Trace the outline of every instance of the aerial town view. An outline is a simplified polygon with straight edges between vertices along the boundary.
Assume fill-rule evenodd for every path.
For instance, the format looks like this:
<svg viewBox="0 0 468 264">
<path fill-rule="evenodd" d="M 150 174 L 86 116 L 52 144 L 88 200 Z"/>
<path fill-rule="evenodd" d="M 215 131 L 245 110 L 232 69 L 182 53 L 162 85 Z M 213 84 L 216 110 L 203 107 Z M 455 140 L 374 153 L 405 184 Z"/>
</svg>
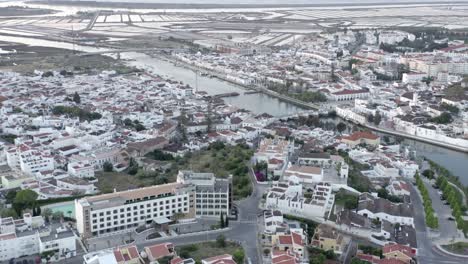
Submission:
<svg viewBox="0 0 468 264">
<path fill-rule="evenodd" d="M 139 264 L 444 264 L 468 263 L 468 0 L 453 1 L 379 0 L 230 0 L 221 2 L 213 0 L 0 0 L 0 263 Z"/>
</svg>

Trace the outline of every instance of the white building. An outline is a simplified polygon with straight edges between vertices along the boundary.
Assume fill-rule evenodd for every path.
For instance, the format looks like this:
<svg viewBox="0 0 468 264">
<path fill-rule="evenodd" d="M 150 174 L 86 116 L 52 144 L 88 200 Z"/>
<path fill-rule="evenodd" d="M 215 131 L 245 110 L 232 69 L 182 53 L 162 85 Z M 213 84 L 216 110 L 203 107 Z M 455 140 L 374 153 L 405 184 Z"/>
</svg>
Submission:
<svg viewBox="0 0 468 264">
<path fill-rule="evenodd" d="M 410 194 L 411 186 L 410 188 L 409 184 L 402 181 L 392 181 L 386 188 L 388 192 L 392 195 L 399 196 L 405 196 L 403 195 L 409 196 Z"/>
<path fill-rule="evenodd" d="M 315 185 L 311 194 L 310 198 L 304 197 L 302 185 L 297 177 L 291 176 L 288 182 L 281 182 L 271 188 L 267 195 L 265 207 L 268 209 L 280 210 L 284 214 L 291 214 L 299 217 L 321 219 L 328 215 L 334 203 L 334 196 L 332 193 L 332 187 L 330 184 L 321 182 Z"/>
<path fill-rule="evenodd" d="M 32 175 L 37 172 L 48 171 L 54 170 L 54 161 L 53 157 L 40 152 L 35 150 L 28 150 L 19 154 L 19 161 L 21 170 L 27 174 Z"/>
<path fill-rule="evenodd" d="M 291 177 L 297 177 L 301 183 L 306 184 L 310 184 L 317 183 L 323 181 L 323 172 L 322 168 L 318 167 L 307 166 L 289 165 L 287 169 L 285 171 L 283 175 L 283 179 L 287 181 Z"/>
<path fill-rule="evenodd" d="M 176 214 L 181 214 L 188 218 L 195 218 L 195 186 L 179 183 L 172 183 L 168 184 L 160 185 L 131 190 L 118 192 L 83 198 L 75 201 L 75 212 L 77 223 L 77 229 L 81 237 L 87 238 L 126 229 L 133 229 L 140 225 L 149 224 L 153 222 L 159 222 L 172 217 Z"/>
<path fill-rule="evenodd" d="M 24 214 L 23 219 L 4 218 L 0 220 L 0 261 L 7 261 L 25 256 L 33 255 L 51 251 L 56 251 L 50 260 L 52 262 L 72 257 L 76 255 L 76 238 L 71 230 L 61 225 L 45 225 L 44 219 L 40 216 L 33 217 L 29 214 Z"/>
<path fill-rule="evenodd" d="M 196 217 L 214 217 L 219 218 L 220 214 L 229 215 L 232 202 L 231 182 L 231 178 L 225 179 L 216 178 L 213 173 L 195 173 L 191 171 L 179 171 L 177 178 L 177 182 L 183 184 L 190 184 L 195 186 L 196 198 Z"/>
<path fill-rule="evenodd" d="M 413 212 L 413 208 L 411 204 L 407 203 L 393 203 L 385 199 L 377 198 L 373 196 L 368 193 L 360 194 L 357 213 L 371 219 L 384 220 L 391 222 L 393 224 L 400 223 L 398 224 L 405 225 L 414 226 Z"/>
<path fill-rule="evenodd" d="M 69 174 L 75 177 L 84 178 L 91 178 L 95 176 L 94 169 L 92 165 L 88 163 L 82 162 L 72 162 L 68 163 L 67 167 Z"/>
</svg>

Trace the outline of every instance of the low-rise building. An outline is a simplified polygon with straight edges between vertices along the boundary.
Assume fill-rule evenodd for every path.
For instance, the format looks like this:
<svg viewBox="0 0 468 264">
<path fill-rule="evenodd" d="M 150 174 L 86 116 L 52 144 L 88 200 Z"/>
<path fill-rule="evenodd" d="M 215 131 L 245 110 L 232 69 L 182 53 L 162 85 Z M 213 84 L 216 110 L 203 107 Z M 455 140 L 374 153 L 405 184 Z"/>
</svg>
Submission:
<svg viewBox="0 0 468 264">
<path fill-rule="evenodd" d="M 334 196 L 332 193 L 332 188 L 330 184 L 321 182 L 315 185 L 309 198 L 306 198 L 303 193 L 303 187 L 298 178 L 294 176 L 289 177 L 288 182 L 280 182 L 271 188 L 267 194 L 266 203 L 266 208 L 279 210 L 284 214 L 289 214 L 301 217 L 310 218 L 323 218 L 329 214 L 334 202 Z"/>
<path fill-rule="evenodd" d="M 328 225 L 320 224 L 316 229 L 311 244 L 316 247 L 325 251 L 332 250 L 337 254 L 341 254 L 344 252 L 345 248 L 349 243 L 349 238 L 344 236 L 340 233 L 334 228 Z"/>
<path fill-rule="evenodd" d="M 376 135 L 369 132 L 359 131 L 361 132 L 356 132 L 348 136 L 345 136 L 341 138 L 341 142 L 342 142 L 348 145 L 353 148 L 354 147 L 360 144 L 364 144 L 376 147 L 378 147 L 380 143 L 380 137 Z"/>
<path fill-rule="evenodd" d="M 56 252 L 50 257 L 52 262 L 72 257 L 76 255 L 76 239 L 72 231 L 68 228 L 59 224 L 46 224 L 43 218 L 40 216 L 33 217 L 28 213 L 23 215 L 23 219 L 14 219 L 11 217 L 0 219 L 0 261 L 7 261 L 25 256 L 39 254 L 45 252 Z"/>
<path fill-rule="evenodd" d="M 381 220 L 386 220 L 393 224 L 400 223 L 398 224 L 405 225 L 414 226 L 413 211 L 412 205 L 408 203 L 393 203 L 387 200 L 382 198 L 378 198 L 373 196 L 368 193 L 364 193 L 359 196 L 359 200 L 358 204 L 357 213 L 371 219 Z"/>
</svg>

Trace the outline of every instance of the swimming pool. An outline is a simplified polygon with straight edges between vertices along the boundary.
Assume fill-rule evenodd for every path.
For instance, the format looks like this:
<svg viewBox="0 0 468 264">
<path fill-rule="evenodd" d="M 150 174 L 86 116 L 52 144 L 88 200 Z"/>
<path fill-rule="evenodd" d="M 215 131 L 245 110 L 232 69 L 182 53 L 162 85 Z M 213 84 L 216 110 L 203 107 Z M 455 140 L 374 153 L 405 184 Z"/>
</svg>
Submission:
<svg viewBox="0 0 468 264">
<path fill-rule="evenodd" d="M 53 212 L 62 212 L 65 217 L 69 217 L 75 219 L 75 210 L 74 201 L 69 201 L 71 202 L 65 202 L 53 204 L 46 205 L 41 207 L 42 210 L 46 208 L 50 208 L 52 211 Z"/>
</svg>

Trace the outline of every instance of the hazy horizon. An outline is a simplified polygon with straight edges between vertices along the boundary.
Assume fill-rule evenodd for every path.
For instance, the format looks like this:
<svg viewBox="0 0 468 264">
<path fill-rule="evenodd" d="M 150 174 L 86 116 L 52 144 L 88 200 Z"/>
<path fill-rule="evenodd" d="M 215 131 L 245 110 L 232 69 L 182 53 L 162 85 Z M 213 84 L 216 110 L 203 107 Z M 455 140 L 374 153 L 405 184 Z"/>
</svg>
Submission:
<svg viewBox="0 0 468 264">
<path fill-rule="evenodd" d="M 393 4 L 398 3 L 405 3 L 409 2 L 413 3 L 418 2 L 424 3 L 437 2 L 445 2 L 449 3 L 454 2 L 468 2 L 468 0 L 461 0 L 457 1 L 449 0 L 426 0 L 422 1 L 412 0 L 394 0 L 390 2 L 387 0 L 289 0 L 286 2 L 282 0 L 228 0 L 222 2 L 215 0 L 82 0 L 85 1 L 108 2 L 123 2 L 146 3 L 150 3 L 191 4 L 256 4 L 269 4 L 273 5 L 302 4 L 352 4 L 381 3 Z M 64 1 L 79 1 L 77 0 L 61 0 Z"/>
</svg>

